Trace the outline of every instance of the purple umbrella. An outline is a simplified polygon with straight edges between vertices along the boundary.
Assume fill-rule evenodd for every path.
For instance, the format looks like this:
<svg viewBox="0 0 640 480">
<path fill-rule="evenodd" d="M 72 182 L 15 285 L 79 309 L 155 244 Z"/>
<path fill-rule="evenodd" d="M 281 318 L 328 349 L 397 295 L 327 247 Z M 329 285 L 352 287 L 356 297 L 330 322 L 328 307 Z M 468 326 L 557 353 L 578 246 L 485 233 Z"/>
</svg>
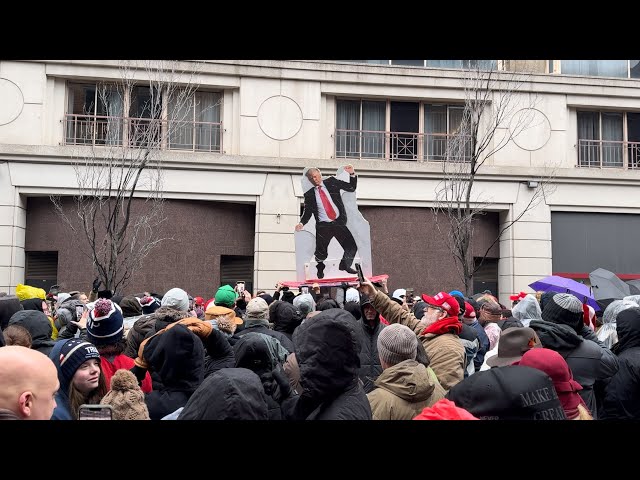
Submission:
<svg viewBox="0 0 640 480">
<path fill-rule="evenodd" d="M 590 288 L 583 284 L 571 279 L 552 275 L 532 283 L 528 286 L 537 291 L 544 291 L 542 292 L 552 291 L 560 293 L 569 293 L 574 295 L 583 303 L 586 296 L 586 303 L 592 307 L 597 311 L 601 310 L 601 308 L 596 301 L 591 293 Z"/>
</svg>

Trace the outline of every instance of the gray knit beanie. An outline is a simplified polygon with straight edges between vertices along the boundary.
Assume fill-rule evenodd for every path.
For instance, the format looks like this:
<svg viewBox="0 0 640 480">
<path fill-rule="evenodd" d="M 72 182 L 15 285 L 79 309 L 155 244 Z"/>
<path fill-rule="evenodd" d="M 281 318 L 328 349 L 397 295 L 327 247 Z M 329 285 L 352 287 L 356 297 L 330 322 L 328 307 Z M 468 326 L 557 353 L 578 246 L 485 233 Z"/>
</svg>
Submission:
<svg viewBox="0 0 640 480">
<path fill-rule="evenodd" d="M 391 324 L 380 331 L 377 341 L 377 346 L 380 359 L 390 366 L 392 366 L 409 359 L 415 360 L 417 352 L 417 338 L 414 332 L 406 326 L 399 324 Z"/>
<path fill-rule="evenodd" d="M 188 311 L 189 303 L 188 297 L 187 293 L 183 290 L 179 288 L 173 288 L 166 292 L 162 299 L 161 304 L 162 307 L 171 307 L 177 310 L 185 312 Z"/>
</svg>

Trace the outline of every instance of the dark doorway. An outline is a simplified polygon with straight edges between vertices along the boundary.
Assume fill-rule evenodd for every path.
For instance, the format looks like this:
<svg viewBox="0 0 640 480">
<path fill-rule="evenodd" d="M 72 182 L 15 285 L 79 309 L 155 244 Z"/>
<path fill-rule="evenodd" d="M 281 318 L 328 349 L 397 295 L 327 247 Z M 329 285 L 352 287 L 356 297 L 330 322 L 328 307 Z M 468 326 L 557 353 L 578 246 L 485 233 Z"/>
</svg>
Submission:
<svg viewBox="0 0 640 480">
<path fill-rule="evenodd" d="M 234 287 L 238 281 L 245 281 L 245 289 L 253 294 L 253 280 L 254 260 L 254 256 L 228 255 L 221 255 L 220 272 L 220 285 L 224 285 L 228 284 Z"/>
<path fill-rule="evenodd" d="M 391 157 L 395 160 L 416 160 L 418 153 L 419 109 L 419 104 L 416 102 L 391 102 L 390 119 L 391 143 Z"/>
<path fill-rule="evenodd" d="M 479 269 L 477 270 L 473 277 L 473 294 L 481 293 L 486 290 L 490 290 L 492 295 L 498 297 L 498 259 L 492 258 L 486 258 Z M 474 260 L 477 267 L 481 259 L 482 258 L 477 257 Z"/>
<path fill-rule="evenodd" d="M 629 168 L 636 169 L 640 167 L 640 113 L 628 113 L 627 116 L 628 140 L 628 164 Z"/>
<path fill-rule="evenodd" d="M 48 252 L 44 251 L 32 251 L 24 253 L 26 254 L 25 284 L 31 286 L 41 288 L 48 292 L 51 287 L 57 283 L 58 251 Z"/>
</svg>

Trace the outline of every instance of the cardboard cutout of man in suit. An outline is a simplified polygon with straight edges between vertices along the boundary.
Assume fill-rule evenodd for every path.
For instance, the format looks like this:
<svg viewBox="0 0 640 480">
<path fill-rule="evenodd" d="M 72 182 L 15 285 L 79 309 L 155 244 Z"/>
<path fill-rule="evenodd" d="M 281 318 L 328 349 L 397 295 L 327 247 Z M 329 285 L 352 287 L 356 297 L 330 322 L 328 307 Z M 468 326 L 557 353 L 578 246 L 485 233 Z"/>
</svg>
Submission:
<svg viewBox="0 0 640 480">
<path fill-rule="evenodd" d="M 351 267 L 358 248 L 351 232 L 347 227 L 347 215 L 340 191 L 354 192 L 357 185 L 357 176 L 352 165 L 348 165 L 343 168 L 350 175 L 350 181 L 346 182 L 333 177 L 329 177 L 323 180 L 319 168 L 310 168 L 306 171 L 306 175 L 313 187 L 304 193 L 304 211 L 299 223 L 295 227 L 295 231 L 301 231 L 313 213 L 316 223 L 316 237 L 315 258 L 317 262 L 317 278 L 323 279 L 325 266 L 323 262 L 327 257 L 329 243 L 335 237 L 344 252 L 338 268 L 351 274 L 357 274 L 356 270 Z"/>
</svg>

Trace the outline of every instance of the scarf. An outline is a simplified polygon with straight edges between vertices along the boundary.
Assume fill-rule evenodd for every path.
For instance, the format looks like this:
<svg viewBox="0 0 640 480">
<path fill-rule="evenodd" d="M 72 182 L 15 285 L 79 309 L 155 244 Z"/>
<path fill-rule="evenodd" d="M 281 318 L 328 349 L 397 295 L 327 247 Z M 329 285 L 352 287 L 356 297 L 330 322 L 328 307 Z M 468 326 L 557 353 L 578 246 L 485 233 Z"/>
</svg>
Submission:
<svg viewBox="0 0 640 480">
<path fill-rule="evenodd" d="M 429 333 L 440 335 L 446 333 L 451 333 L 459 335 L 462 330 L 462 325 L 458 317 L 447 317 L 442 319 L 435 322 L 423 330 L 422 335 Z"/>
</svg>

